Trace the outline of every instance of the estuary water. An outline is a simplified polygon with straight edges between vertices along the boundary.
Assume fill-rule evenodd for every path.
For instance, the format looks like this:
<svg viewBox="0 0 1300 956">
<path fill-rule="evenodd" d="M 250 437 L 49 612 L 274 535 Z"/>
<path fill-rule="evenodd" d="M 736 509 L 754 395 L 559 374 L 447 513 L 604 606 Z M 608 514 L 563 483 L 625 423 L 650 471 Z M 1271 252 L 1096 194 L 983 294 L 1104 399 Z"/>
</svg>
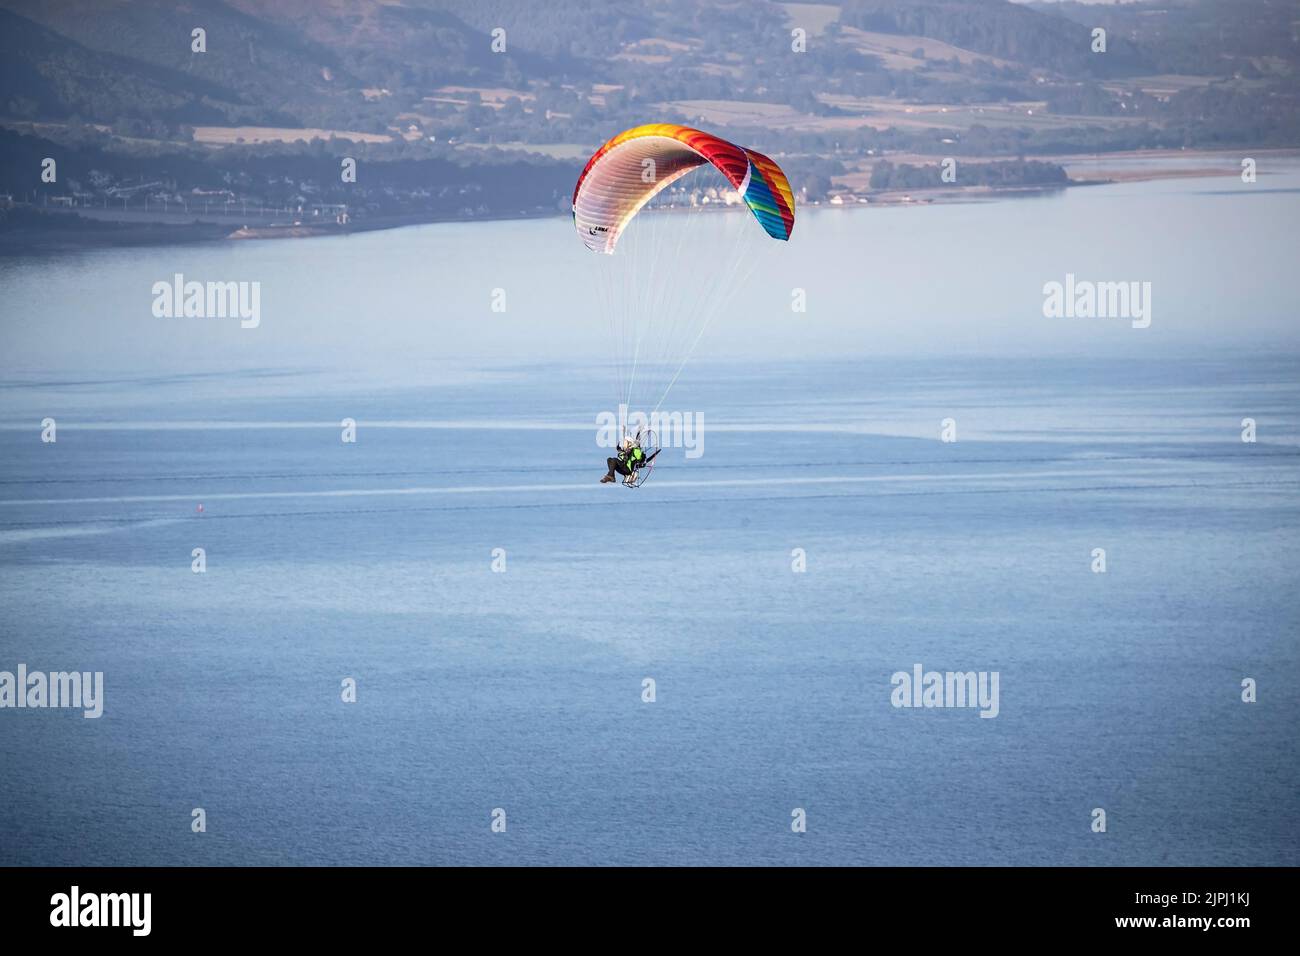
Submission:
<svg viewBox="0 0 1300 956">
<path fill-rule="evenodd" d="M 1300 572 L 1300 359 L 1294 286 L 1300 174 L 1266 167 L 1253 187 L 1230 177 L 1090 187 L 1004 202 L 801 212 L 793 241 L 770 257 L 709 328 L 665 405 L 700 426 L 695 448 L 666 448 L 644 488 L 603 485 L 595 418 L 618 400 L 577 242 L 566 219 L 435 225 L 339 238 L 104 251 L 0 261 L 0 670 L 103 672 L 103 716 L 55 708 L 0 708 L 0 864 L 1025 864 L 1300 864 Z M 151 287 L 180 273 L 188 279 L 260 282 L 260 322 L 155 317 Z M 1045 283 L 1082 280 L 1151 282 L 1151 322 L 1043 316 Z M 895 673 L 925 670 L 997 674 L 997 709 L 895 707 Z M 714 253 L 718 219 L 685 240 L 701 258 Z"/>
</svg>

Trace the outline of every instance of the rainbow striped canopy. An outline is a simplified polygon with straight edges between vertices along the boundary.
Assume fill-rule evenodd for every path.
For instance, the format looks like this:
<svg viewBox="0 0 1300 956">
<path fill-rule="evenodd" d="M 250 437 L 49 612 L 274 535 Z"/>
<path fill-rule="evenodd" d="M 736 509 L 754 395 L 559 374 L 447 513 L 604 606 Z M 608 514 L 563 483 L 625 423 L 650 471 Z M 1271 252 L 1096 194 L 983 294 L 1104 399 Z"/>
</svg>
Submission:
<svg viewBox="0 0 1300 956">
<path fill-rule="evenodd" d="M 692 128 L 671 124 L 647 124 L 627 130 L 610 139 L 589 159 L 576 184 L 572 204 L 575 226 L 582 241 L 592 250 L 611 254 L 628 221 L 658 192 L 707 161 L 717 168 L 735 188 L 767 233 L 775 239 L 789 240 L 794 221 L 793 194 L 786 175 L 774 161 L 755 151 Z"/>
</svg>

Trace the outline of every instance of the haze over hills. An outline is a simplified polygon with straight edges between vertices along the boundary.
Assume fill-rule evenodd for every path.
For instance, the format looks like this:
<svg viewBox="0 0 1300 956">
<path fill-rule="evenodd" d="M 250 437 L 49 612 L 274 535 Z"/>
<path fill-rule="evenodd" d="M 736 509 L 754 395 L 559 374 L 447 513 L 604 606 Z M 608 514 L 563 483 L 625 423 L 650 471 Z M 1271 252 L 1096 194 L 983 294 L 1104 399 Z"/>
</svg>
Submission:
<svg viewBox="0 0 1300 956">
<path fill-rule="evenodd" d="M 0 124 L 5 142 L 0 188 L 19 199 L 131 205 L 117 171 L 110 187 L 89 182 L 89 170 L 134 169 L 139 184 L 159 180 L 161 199 L 182 203 L 194 189 L 229 193 L 223 200 L 296 211 L 305 205 L 348 206 L 349 219 L 527 214 L 564 208 L 574 163 L 614 132 L 647 120 L 681 121 L 764 146 L 785 164 L 806 202 L 868 189 L 882 157 L 966 157 L 1006 161 L 992 182 L 1040 181 L 1025 159 L 1132 149 L 1300 146 L 1300 4 L 1295 0 L 1173 0 L 1106 5 L 995 0 L 848 0 L 839 4 L 669 0 L 657 4 L 508 0 L 330 0 L 132 0 L 0 1 Z M 82 170 L 73 190 L 35 182 L 27 157 L 72 149 Z M 367 174 L 345 191 L 325 170 L 344 154 L 362 161 Z M 522 163 L 535 173 L 533 182 L 507 187 Z M 205 30 L 206 52 L 192 51 L 193 29 Z M 20 150 L 19 135 L 41 141 Z"/>
</svg>

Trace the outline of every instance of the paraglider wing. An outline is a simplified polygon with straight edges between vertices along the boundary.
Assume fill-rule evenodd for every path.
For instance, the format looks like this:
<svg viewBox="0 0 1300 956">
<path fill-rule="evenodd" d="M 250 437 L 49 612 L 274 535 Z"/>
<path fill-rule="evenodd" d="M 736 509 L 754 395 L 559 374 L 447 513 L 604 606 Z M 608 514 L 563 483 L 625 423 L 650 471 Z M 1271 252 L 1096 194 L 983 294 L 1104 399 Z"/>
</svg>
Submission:
<svg viewBox="0 0 1300 956">
<path fill-rule="evenodd" d="M 650 124 L 632 128 L 610 139 L 589 160 L 574 189 L 573 206 L 574 223 L 581 240 L 593 251 L 612 253 L 625 226 L 652 197 L 678 179 L 706 162 L 715 166 L 737 190 L 766 232 L 775 239 L 788 240 L 794 223 L 793 193 L 784 172 L 768 157 L 696 129 L 670 124 Z"/>
</svg>

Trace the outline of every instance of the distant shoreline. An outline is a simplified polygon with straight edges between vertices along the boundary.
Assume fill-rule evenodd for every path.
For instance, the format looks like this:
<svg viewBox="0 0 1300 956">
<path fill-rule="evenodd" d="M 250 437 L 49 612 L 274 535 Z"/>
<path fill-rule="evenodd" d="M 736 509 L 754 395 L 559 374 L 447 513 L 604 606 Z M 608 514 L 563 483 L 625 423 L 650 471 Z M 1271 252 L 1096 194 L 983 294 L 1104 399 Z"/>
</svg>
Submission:
<svg viewBox="0 0 1300 956">
<path fill-rule="evenodd" d="M 864 206 L 950 204 L 1047 193 L 1075 187 L 1188 178 L 1240 176 L 1240 159 L 1247 157 L 1300 159 L 1300 149 L 1294 148 L 1255 150 L 1140 150 L 1095 154 L 1065 154 L 1041 159 L 1064 167 L 1070 180 L 1059 184 L 1012 186 L 974 186 L 944 185 L 921 189 L 877 191 L 869 194 L 864 202 L 819 202 L 816 207 L 847 208 Z M 888 157 L 891 162 L 914 165 L 935 165 L 941 157 L 916 154 Z M 957 162 L 984 163 L 1000 161 L 998 157 L 962 157 Z M 1195 166 L 1171 165 L 1175 161 L 1198 161 Z M 1131 164 L 1145 164 L 1138 168 Z"/>
<path fill-rule="evenodd" d="M 348 224 L 296 222 L 279 225 L 241 225 L 197 219 L 145 222 L 125 222 L 101 217 L 89 218 L 73 213 L 51 213 L 59 218 L 77 216 L 54 227 L 34 229 L 17 228 L 0 231 L 0 257 L 15 257 L 108 248 L 186 245 L 205 242 L 306 238 L 348 235 L 429 224 L 503 221 L 564 216 L 564 212 L 547 211 L 473 217 L 418 214 L 378 217 Z M 833 199 L 803 204 L 803 208 L 840 209 L 966 203 L 1044 194 L 1074 187 L 1185 178 L 1225 177 L 1239 175 L 1240 170 L 1225 161 L 1247 156 L 1300 158 L 1300 149 L 1230 150 L 1143 150 L 1098 154 L 1071 154 L 1043 158 L 1063 166 L 1072 178 L 1061 184 L 1013 186 L 956 186 L 867 192 L 838 202 Z M 934 164 L 938 156 L 905 155 L 890 157 L 890 161 Z M 1195 165 L 1168 165 L 1173 161 L 1205 160 Z M 997 158 L 980 156 L 963 162 L 993 162 Z M 1076 178 L 1082 172 L 1094 178 Z M 1124 168 L 1140 162 L 1142 167 Z"/>
</svg>

